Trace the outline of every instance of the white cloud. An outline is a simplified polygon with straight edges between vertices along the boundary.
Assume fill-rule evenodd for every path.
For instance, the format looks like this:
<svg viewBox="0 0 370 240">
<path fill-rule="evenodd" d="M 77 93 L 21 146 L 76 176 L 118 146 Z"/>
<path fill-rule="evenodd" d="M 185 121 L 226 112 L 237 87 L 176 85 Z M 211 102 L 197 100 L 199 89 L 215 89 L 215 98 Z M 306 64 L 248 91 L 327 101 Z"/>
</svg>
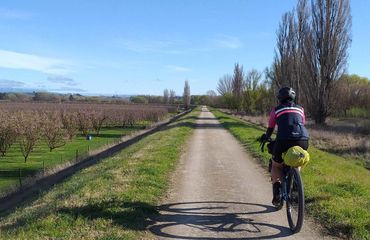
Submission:
<svg viewBox="0 0 370 240">
<path fill-rule="evenodd" d="M 0 88 L 15 88 L 24 87 L 25 85 L 25 83 L 23 82 L 11 80 L 5 79 L 0 79 Z"/>
<path fill-rule="evenodd" d="M 62 60 L 34 55 L 16 52 L 4 50 L 0 50 L 0 67 L 3 68 L 20 69 L 37 71 L 49 74 L 62 75 L 68 74 L 68 73 L 72 72 L 71 65 Z"/>
<path fill-rule="evenodd" d="M 136 41 L 128 40 L 119 41 L 121 45 L 128 50 L 140 53 L 155 52 L 159 53 L 180 54 L 184 52 L 180 50 L 173 49 L 175 46 L 179 44 L 179 43 L 172 41 L 140 41 L 142 42 Z"/>
<path fill-rule="evenodd" d="M 166 67 L 172 71 L 181 72 L 187 72 L 191 71 L 191 69 L 186 67 L 179 66 L 173 65 L 167 65 Z"/>
<path fill-rule="evenodd" d="M 64 84 L 70 86 L 75 86 L 79 84 L 76 81 L 71 78 L 70 78 L 63 76 L 53 75 L 55 76 L 50 76 L 46 79 L 51 82 Z"/>
<path fill-rule="evenodd" d="M 242 43 L 239 38 L 230 36 L 223 35 L 213 40 L 216 46 L 218 47 L 225 48 L 236 49 L 241 47 L 242 45 Z"/>
<path fill-rule="evenodd" d="M 86 90 L 80 88 L 66 87 L 60 87 L 62 88 L 53 89 L 49 89 L 49 91 L 58 92 L 72 92 L 77 93 L 86 92 Z"/>
<path fill-rule="evenodd" d="M 29 19 L 32 15 L 31 13 L 24 11 L 12 9 L 2 8 L 0 8 L 0 18 L 11 19 Z"/>
</svg>

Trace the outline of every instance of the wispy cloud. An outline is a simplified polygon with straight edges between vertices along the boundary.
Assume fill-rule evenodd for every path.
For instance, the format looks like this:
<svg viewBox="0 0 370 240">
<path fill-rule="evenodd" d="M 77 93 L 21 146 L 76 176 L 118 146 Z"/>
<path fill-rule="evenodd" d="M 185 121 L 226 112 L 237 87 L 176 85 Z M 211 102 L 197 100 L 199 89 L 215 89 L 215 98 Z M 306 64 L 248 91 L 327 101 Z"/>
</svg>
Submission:
<svg viewBox="0 0 370 240">
<path fill-rule="evenodd" d="M 17 88 L 24 87 L 26 84 L 23 82 L 11 80 L 5 79 L 0 79 L 0 88 Z"/>
<path fill-rule="evenodd" d="M 236 37 L 224 35 L 223 35 L 214 39 L 213 41 L 217 47 L 233 49 L 236 49 L 242 47 L 242 43 L 240 39 Z"/>
<path fill-rule="evenodd" d="M 64 61 L 59 59 L 50 58 L 41 56 L 9 51 L 0 49 L 0 67 L 3 68 L 19 69 L 32 70 L 41 72 L 49 74 L 62 75 L 68 74 L 68 73 L 72 72 L 72 65 L 71 65 Z"/>
<path fill-rule="evenodd" d="M 49 76 L 47 79 L 48 81 L 56 83 L 64 84 L 70 86 L 75 86 L 79 84 L 74 80 L 71 78 L 70 78 L 63 76 L 53 75 L 55 76 Z"/>
<path fill-rule="evenodd" d="M 2 8 L 0 8 L 0 18 L 7 19 L 21 19 L 25 20 L 28 19 L 34 15 L 30 13 L 25 11 L 12 9 Z"/>
<path fill-rule="evenodd" d="M 125 49 L 136 52 L 141 53 L 153 52 L 162 53 L 176 54 L 183 53 L 183 52 L 184 51 L 175 49 L 179 43 L 175 41 L 158 41 L 160 40 L 154 41 L 141 41 L 124 40 L 120 41 L 120 43 Z"/>
<path fill-rule="evenodd" d="M 72 92 L 77 93 L 86 92 L 86 90 L 78 88 L 70 87 L 61 87 L 56 89 L 51 89 L 48 91 L 59 92 Z"/>
<path fill-rule="evenodd" d="M 213 51 L 221 48 L 236 49 L 242 47 L 242 43 L 239 38 L 226 35 L 221 35 L 210 39 L 192 43 L 184 40 L 175 40 L 171 41 L 161 40 L 156 40 L 146 41 L 122 39 L 118 40 L 119 45 L 125 49 L 133 52 L 140 53 L 148 53 L 171 54 L 188 54 L 201 53 Z"/>
<path fill-rule="evenodd" d="M 187 72 L 191 71 L 191 69 L 186 67 L 173 65 L 168 65 L 166 66 L 169 70 L 179 72 Z"/>
</svg>

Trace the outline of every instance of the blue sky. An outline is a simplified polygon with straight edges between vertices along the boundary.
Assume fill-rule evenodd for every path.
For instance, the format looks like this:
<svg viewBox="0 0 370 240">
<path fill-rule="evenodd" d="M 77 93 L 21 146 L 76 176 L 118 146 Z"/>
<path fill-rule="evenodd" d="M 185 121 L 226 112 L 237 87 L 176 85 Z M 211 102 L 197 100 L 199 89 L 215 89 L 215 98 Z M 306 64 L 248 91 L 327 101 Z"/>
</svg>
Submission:
<svg viewBox="0 0 370 240">
<path fill-rule="evenodd" d="M 272 63 L 276 41 L 275 33 L 283 13 L 291 9 L 297 2 L 292 0 L 158 0 L 135 0 L 130 1 L 108 0 L 104 1 L 70 0 L 57 1 L 41 0 L 28 1 L 6 0 L 0 2 L 0 89 L 11 88 L 36 89 L 66 93 L 77 92 L 84 94 L 162 94 L 164 88 L 174 89 L 178 95 L 182 94 L 185 79 L 189 81 L 192 94 L 204 94 L 207 90 L 216 89 L 218 78 L 227 73 L 232 73 L 234 63 L 238 62 L 243 65 L 245 70 L 255 68 L 261 71 Z M 353 23 L 352 35 L 353 41 L 349 53 L 348 71 L 370 78 L 370 1 L 366 0 L 351 0 Z"/>
</svg>

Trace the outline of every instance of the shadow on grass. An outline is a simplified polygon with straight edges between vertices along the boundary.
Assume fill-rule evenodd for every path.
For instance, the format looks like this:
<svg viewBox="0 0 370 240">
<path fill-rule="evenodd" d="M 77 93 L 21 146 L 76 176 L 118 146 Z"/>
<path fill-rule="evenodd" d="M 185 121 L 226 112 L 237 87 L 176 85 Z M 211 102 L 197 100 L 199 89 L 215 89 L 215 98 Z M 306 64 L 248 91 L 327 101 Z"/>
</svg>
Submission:
<svg viewBox="0 0 370 240">
<path fill-rule="evenodd" d="M 108 201 L 95 203 L 80 207 L 72 208 L 62 208 L 57 211 L 58 214 L 69 215 L 74 219 L 77 219 L 77 217 L 82 217 L 86 218 L 90 220 L 99 219 L 107 219 L 113 221 L 113 223 L 120 226 L 124 228 L 138 231 L 142 231 L 146 230 L 147 226 L 153 223 L 148 217 L 158 213 L 157 207 L 143 202 L 123 202 L 112 200 L 114 201 Z"/>
<path fill-rule="evenodd" d="M 70 208 L 60 208 L 55 210 L 51 209 L 41 209 L 37 212 L 18 219 L 18 220 L 11 224 L 0 227 L 0 231 L 14 231 L 25 226 L 29 222 L 44 218 L 52 213 L 58 216 L 63 216 L 62 221 L 73 221 L 79 217 L 85 218 L 89 220 L 102 219 L 110 220 L 115 224 L 124 228 L 133 230 L 142 231 L 146 230 L 147 226 L 153 222 L 147 217 L 158 213 L 156 206 L 141 202 L 122 202 L 114 200 L 111 201 L 99 202 L 80 207 Z"/>
<path fill-rule="evenodd" d="M 234 127 L 251 128 L 259 131 L 263 131 L 265 130 L 261 127 L 254 124 L 252 124 L 241 122 L 234 121 L 232 122 L 223 122 L 222 125 L 227 129 L 236 128 Z"/>
<path fill-rule="evenodd" d="M 60 220 L 73 222 L 77 219 L 84 218 L 92 222 L 95 220 L 102 219 L 112 221 L 113 224 L 128 230 L 141 231 L 146 231 L 148 230 L 158 237 L 164 237 L 172 239 L 244 239 L 271 239 L 288 236 L 292 234 L 289 228 L 282 226 L 256 221 L 251 216 L 255 215 L 268 214 L 276 211 L 272 206 L 254 203 L 215 201 L 193 202 L 184 202 L 168 204 L 157 206 L 142 202 L 134 202 L 115 200 L 110 201 L 91 203 L 82 207 L 62 208 L 55 210 L 55 215 L 63 216 Z M 1 231 L 13 231 L 27 224 L 31 219 L 20 219 L 13 224 L 1 227 Z M 197 235 L 191 235 L 181 234 L 170 230 L 174 227 L 187 228 L 191 228 L 190 234 L 195 232 Z M 32 218 L 41 218 L 49 214 L 50 211 L 45 211 L 32 216 Z"/>
<path fill-rule="evenodd" d="M 116 134 L 102 133 L 104 134 L 100 133 L 99 135 L 97 134 L 89 134 L 93 137 L 92 138 L 100 137 L 98 138 L 112 138 L 117 139 L 115 138 L 120 138 L 124 135 L 122 134 Z"/>
</svg>

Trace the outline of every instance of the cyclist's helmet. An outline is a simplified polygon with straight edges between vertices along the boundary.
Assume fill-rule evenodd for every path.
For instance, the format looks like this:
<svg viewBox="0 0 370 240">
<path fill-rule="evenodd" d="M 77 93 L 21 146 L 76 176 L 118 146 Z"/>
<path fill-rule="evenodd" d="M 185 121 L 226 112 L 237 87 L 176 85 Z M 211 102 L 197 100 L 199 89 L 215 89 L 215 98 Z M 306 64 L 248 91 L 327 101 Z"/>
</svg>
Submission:
<svg viewBox="0 0 370 240">
<path fill-rule="evenodd" d="M 294 90 L 292 88 L 288 87 L 284 87 L 279 90 L 277 97 L 281 103 L 285 102 L 286 101 L 294 101 L 296 96 L 296 94 Z"/>
</svg>

